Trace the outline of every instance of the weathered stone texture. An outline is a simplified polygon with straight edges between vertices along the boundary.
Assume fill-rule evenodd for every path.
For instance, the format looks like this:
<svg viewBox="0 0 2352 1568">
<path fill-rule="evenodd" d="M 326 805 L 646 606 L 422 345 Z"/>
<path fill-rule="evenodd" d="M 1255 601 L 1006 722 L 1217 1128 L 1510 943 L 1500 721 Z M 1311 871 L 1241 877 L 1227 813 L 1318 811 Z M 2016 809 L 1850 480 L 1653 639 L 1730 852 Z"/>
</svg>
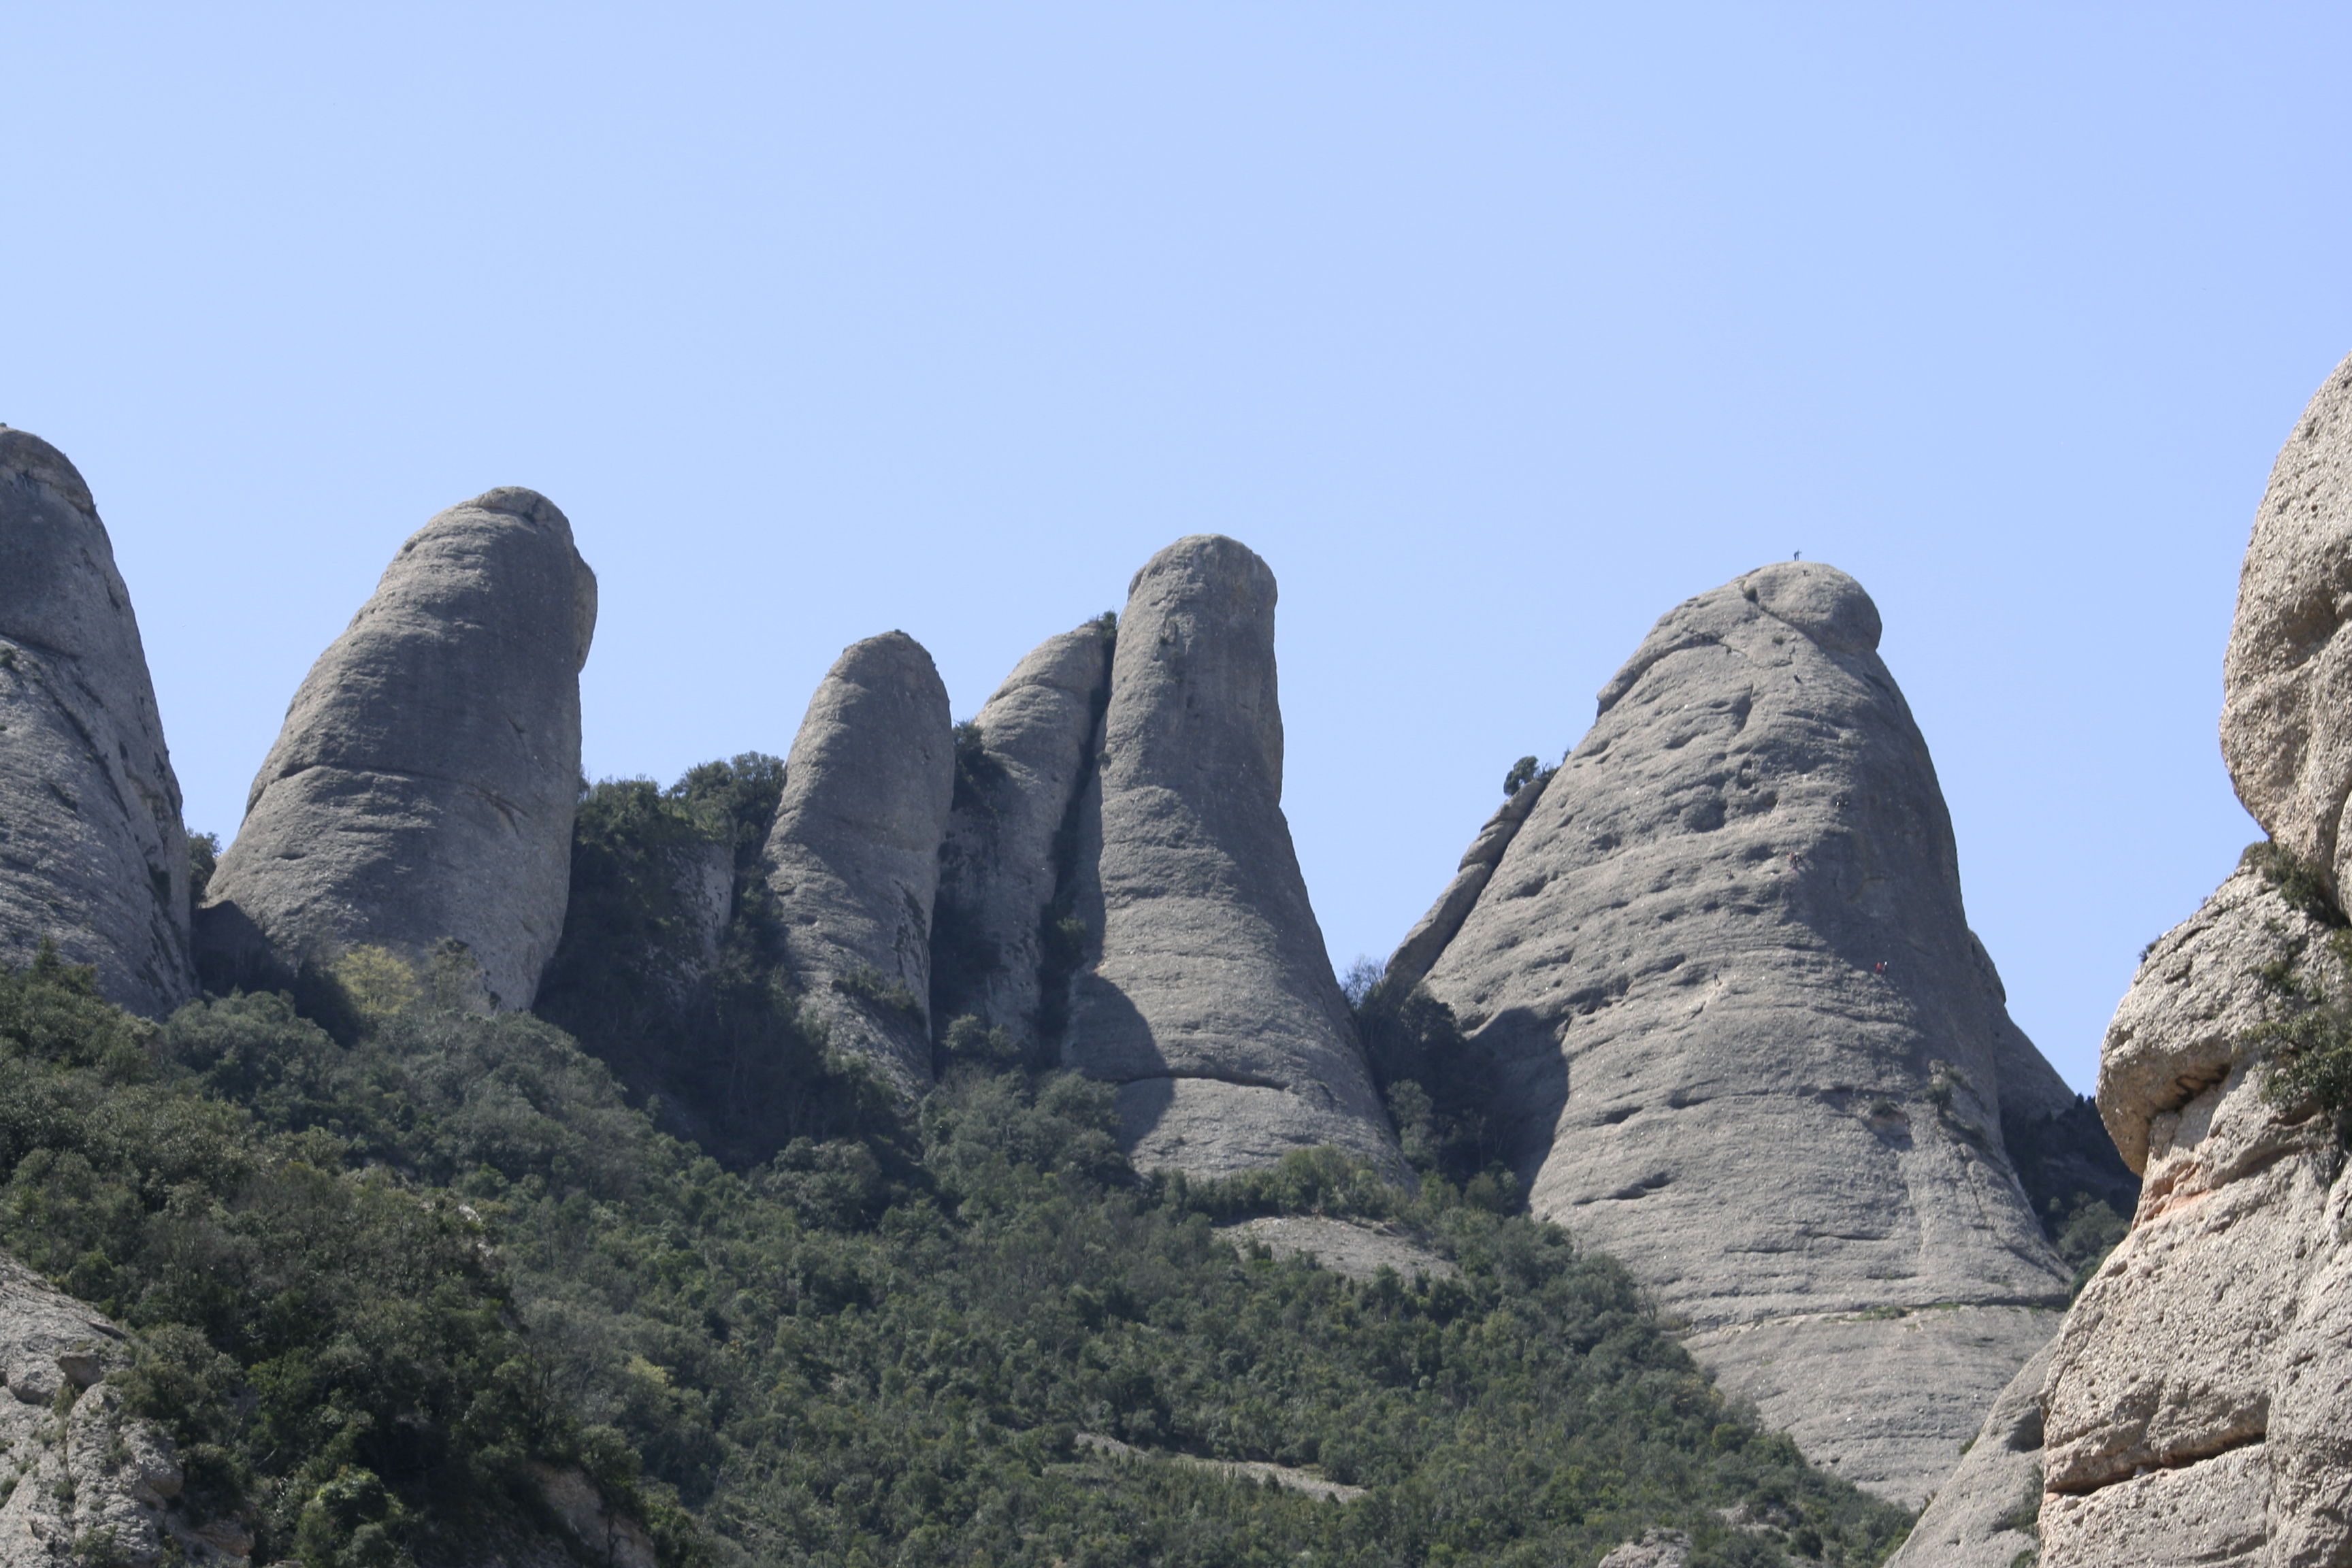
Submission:
<svg viewBox="0 0 2352 1568">
<path fill-rule="evenodd" d="M 215 872 L 199 927 L 206 963 L 234 974 L 258 963 L 289 966 L 371 944 L 418 958 L 450 938 L 469 948 L 497 1004 L 528 1007 L 562 931 L 580 770 L 579 673 L 588 652 L 596 613 L 595 577 L 575 551 L 568 521 L 553 504 L 529 489 L 498 489 L 439 514 L 404 543 L 349 627 L 320 657 L 295 695 L 281 733 L 253 784 L 244 825 Z"/>
<path fill-rule="evenodd" d="M 2032 1308 L 2063 1304 L 2067 1281 L 2024 1198 L 2002 1146 L 2003 1110 L 2049 1115 L 2073 1099 L 2005 1017 L 1997 978 L 1965 923 L 1951 830 L 1925 743 L 1876 650 L 1880 616 L 1862 587 L 1833 567 L 1807 563 L 1767 566 L 1669 612 L 1601 696 L 1599 720 L 1541 792 L 1424 983 L 1497 1062 L 1535 1210 L 1623 1260 L 1672 1313 L 1706 1332 L 1791 1319 L 1771 1377 L 1790 1402 L 1782 1425 L 1880 1436 L 1835 1445 L 1839 1469 L 1913 1504 L 1939 1479 L 2033 1342 Z M 1943 1304 L 2006 1310 L 2015 1321 L 1973 1340 L 1889 1330 L 1868 1350 L 1834 1316 Z"/>
<path fill-rule="evenodd" d="M 2153 947 L 2111 1025 L 2103 1053 L 2100 1109 L 2146 1181 L 2132 1230 L 2083 1291 L 2054 1345 L 2047 1387 L 2046 1498 L 2042 1518 L 2045 1568 L 2123 1568 L 2179 1563 L 2342 1563 L 2352 1555 L 2352 1206 L 2333 1124 L 2313 1108 L 2267 1093 L 2268 1069 L 2251 1035 L 2280 1005 L 2255 973 L 2299 952 L 2320 973 L 2326 930 L 2274 889 L 2250 860 L 2196 914 Z"/>
<path fill-rule="evenodd" d="M 1138 1164 L 1214 1176 L 1275 1163 L 1288 1150 L 1329 1143 L 1408 1174 L 1356 1040 L 1299 869 L 1280 803 L 1283 744 L 1274 653 L 1275 577 L 1263 561 L 1233 539 L 1199 534 L 1164 549 L 1137 574 L 1119 626 L 1098 775 L 1084 804 L 1078 914 L 1099 937 L 1092 963 L 1076 981 L 1065 1059 L 1117 1085 L 1128 1144 Z"/>
<path fill-rule="evenodd" d="M 63 454 L 28 433 L 0 426 L 0 963 L 25 964 L 46 937 L 69 963 L 95 965 L 103 994 L 133 1011 L 160 1016 L 191 994 L 194 980 L 189 933 L 189 869 L 181 805 L 130 596 L 113 560 L 110 542 L 84 480 Z"/>
<path fill-rule="evenodd" d="M 1838 1313 L 1768 1319 L 1691 1333 L 1684 1342 L 1727 1395 L 1752 1403 L 1766 1424 L 1792 1436 L 1808 1458 L 1874 1493 L 1914 1507 L 1946 1485 L 1964 1444 L 2022 1363 L 2048 1344 L 2062 1318 L 2056 1307 L 1934 1306 L 1894 1316 Z"/>
<path fill-rule="evenodd" d="M 124 1331 L 100 1313 L 55 1289 L 13 1258 L 0 1255 L 0 1368 L 11 1397 L 0 1399 L 0 1461 L 16 1479 L 0 1501 L 0 1563 L 11 1568 L 81 1562 L 75 1545 L 110 1531 L 117 1561 L 146 1568 L 171 1559 L 201 1565 L 242 1563 L 252 1538 L 236 1520 L 191 1518 L 180 1506 L 183 1479 L 170 1438 L 149 1422 L 128 1415 L 120 1391 L 100 1380 L 131 1361 Z M 60 1390 L 82 1390 L 61 1408 Z"/>
<path fill-rule="evenodd" d="M 2338 365 L 2313 398 L 2276 459 L 2243 561 L 2235 620 L 2225 660 L 2221 742 L 2240 799 L 2278 843 L 2326 875 L 2340 899 L 2352 843 L 2343 822 L 2352 790 L 2352 358 Z"/>
<path fill-rule="evenodd" d="M 874 1064 L 903 1090 L 915 1091 L 931 1079 L 929 1016 L 930 927 L 954 781 L 954 742 L 947 693 L 928 653 L 905 633 L 894 631 L 854 644 L 843 653 L 814 693 L 789 755 L 782 799 L 766 846 L 767 876 L 790 974 L 838 1046 Z"/>
<path fill-rule="evenodd" d="M 2039 1550 L 2036 1533 L 2042 1493 L 2041 1452 L 2044 1427 L 2040 1398 L 2052 1347 L 2045 1342 L 1999 1394 L 1957 1468 L 1942 1484 L 1886 1568 L 2010 1568 Z"/>
<path fill-rule="evenodd" d="M 1044 925 L 1064 877 L 1073 869 L 1076 844 L 1056 847 L 1087 769 L 1108 692 L 1113 637 L 1108 626 L 1093 623 L 1049 639 L 1024 658 L 975 718 L 975 752 L 962 765 L 941 863 L 939 921 L 963 971 L 934 989 L 944 1004 L 1005 1032 L 1025 1054 L 1039 1047 Z"/>
</svg>

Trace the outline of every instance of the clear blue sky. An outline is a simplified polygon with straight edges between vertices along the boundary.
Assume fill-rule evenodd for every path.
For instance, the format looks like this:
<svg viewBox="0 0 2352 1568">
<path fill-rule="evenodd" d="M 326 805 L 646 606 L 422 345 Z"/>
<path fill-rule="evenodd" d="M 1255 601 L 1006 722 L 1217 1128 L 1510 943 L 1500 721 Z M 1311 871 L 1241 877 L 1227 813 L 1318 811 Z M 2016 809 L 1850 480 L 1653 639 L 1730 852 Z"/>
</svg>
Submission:
<svg viewBox="0 0 2352 1568">
<path fill-rule="evenodd" d="M 91 480 L 137 603 L 193 826 L 229 834 L 293 688 L 405 536 L 437 509 L 501 482 L 541 488 L 568 510 L 604 589 L 585 694 L 589 770 L 667 778 L 710 755 L 787 748 L 811 688 L 845 642 L 900 626 L 929 646 L 966 715 L 1030 645 L 1121 601 L 1131 570 L 1179 534 L 1220 530 L 1252 543 L 1278 573 L 1290 817 L 1335 962 L 1385 952 L 1439 889 L 1520 753 L 1559 754 L 1590 724 L 1593 695 L 1658 615 L 1685 596 L 1799 549 L 1864 580 L 1952 803 L 1970 914 L 2004 972 L 2018 1019 L 2081 1088 L 2140 945 L 2189 911 L 2252 834 L 2219 764 L 2213 722 L 2239 559 L 2270 460 L 2309 393 L 2352 344 L 2352 145 L 2345 127 L 2352 13 L 2340 6 L 1185 5 L 18 7 L 9 20 L 1 418 L 56 441 Z"/>
</svg>

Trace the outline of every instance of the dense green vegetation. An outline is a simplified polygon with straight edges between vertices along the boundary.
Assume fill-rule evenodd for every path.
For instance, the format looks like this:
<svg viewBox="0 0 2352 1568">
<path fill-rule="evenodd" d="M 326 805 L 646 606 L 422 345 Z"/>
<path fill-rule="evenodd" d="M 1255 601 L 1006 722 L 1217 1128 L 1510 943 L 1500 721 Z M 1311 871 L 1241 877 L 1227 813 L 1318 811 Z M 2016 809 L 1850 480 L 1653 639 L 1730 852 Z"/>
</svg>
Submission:
<svg viewBox="0 0 2352 1568">
<path fill-rule="evenodd" d="M 407 1562 L 491 1520 L 530 1516 L 532 1459 L 578 1465 L 656 1527 L 670 1563 L 1577 1563 L 1654 1523 L 1693 1529 L 1707 1563 L 1778 1563 L 1790 1547 L 1833 1563 L 1876 1562 L 1904 1518 L 1802 1464 L 1791 1445 L 1725 1405 L 1608 1261 L 1578 1254 L 1556 1229 L 1447 1198 L 1411 1200 L 1325 1152 L 1230 1187 L 1137 1180 L 1118 1152 L 1105 1091 L 1068 1077 L 964 1069 L 906 1119 L 872 1108 L 858 1136 L 798 1140 L 741 1174 L 659 1130 L 564 1033 L 530 1015 L 478 1015 L 457 960 L 427 975 L 364 952 L 337 970 L 351 1037 L 341 1042 L 276 994 L 204 1000 L 155 1028 L 99 1002 L 88 975 L 47 960 L 0 983 L 0 1242 L 138 1331 L 131 1398 L 178 1433 L 201 1498 L 250 1501 L 264 1552 L 329 1567 Z M 1215 1221 L 1275 1207 L 1388 1211 L 1461 1264 L 1457 1279 L 1350 1281 L 1304 1263 L 1239 1255 Z M 1086 1448 L 1083 1432 L 1163 1453 L 1277 1460 L 1371 1489 L 1346 1505 Z"/>
<path fill-rule="evenodd" d="M 2249 847 L 2243 858 L 2284 900 L 2311 918 L 2325 931 L 2315 943 L 2300 936 L 2288 940 L 2280 956 L 2257 973 L 2273 1001 L 2273 1016 L 2252 1032 L 2248 1042 L 2266 1055 L 2267 1091 L 2278 1101 L 2315 1104 L 2336 1123 L 2339 1138 L 2352 1134 L 2352 925 L 2328 891 L 2327 879 L 2316 869 L 2302 863 L 2283 847 L 2268 840 Z"/>
</svg>

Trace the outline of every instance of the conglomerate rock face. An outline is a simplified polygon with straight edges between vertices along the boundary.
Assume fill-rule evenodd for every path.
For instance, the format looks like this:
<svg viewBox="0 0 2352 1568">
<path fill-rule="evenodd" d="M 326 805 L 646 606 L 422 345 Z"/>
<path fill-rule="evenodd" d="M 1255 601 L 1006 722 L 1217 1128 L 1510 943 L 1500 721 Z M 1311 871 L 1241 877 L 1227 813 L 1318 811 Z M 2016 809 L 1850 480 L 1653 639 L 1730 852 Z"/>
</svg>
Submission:
<svg viewBox="0 0 2352 1568">
<path fill-rule="evenodd" d="M 103 994 L 134 1012 L 160 1016 L 191 994 L 194 980 L 189 933 L 189 866 L 178 785 L 170 762 L 135 616 L 106 531 L 82 478 L 62 454 L 29 433 L 0 426 L 0 963 L 23 965 L 47 939 L 68 963 L 95 965 Z"/>
<path fill-rule="evenodd" d="M 534 491 L 506 487 L 440 513 L 402 546 L 372 596 L 298 689 L 280 735 L 253 783 L 244 824 L 212 879 L 199 935 L 208 970 L 233 980 L 373 944 L 417 959 L 451 939 L 469 949 L 497 1005 L 528 1007 L 562 933 L 582 746 L 578 682 L 595 624 L 596 584 L 559 509 Z"/>
<path fill-rule="evenodd" d="M 2284 963 L 2323 973 L 2330 931 L 2249 864 L 2231 876 L 2199 912 L 2153 947 L 2111 1026 L 2103 1055 L 2100 1103 L 2122 1149 L 2145 1169 L 2143 1196 L 2131 1231 L 2084 1290 L 2057 1340 L 2042 1395 L 2047 1429 L 2041 1530 L 2047 1568 L 2200 1563 L 2336 1563 L 2352 1560 L 2352 1210 L 2335 1124 L 2314 1105 L 2272 1092 L 2257 1030 L 2281 1010 L 2278 994 L 2257 976 Z"/>
<path fill-rule="evenodd" d="M 2263 827 L 2295 858 L 2320 870 L 2340 902 L 2352 844 L 2344 819 L 2352 783 L 2352 358 L 2338 365 L 2313 398 L 2276 459 L 2243 561 L 2236 615 L 2225 660 L 2221 744 L 2240 798 Z"/>
<path fill-rule="evenodd" d="M 2341 816 L 2352 778 L 2352 360 L 2322 385 L 2280 455 L 2252 530 L 2225 668 L 2221 743 L 2240 797 L 2270 833 L 2193 916 L 2150 947 L 2103 1042 L 2098 1108 L 2122 1155 L 2144 1178 L 2134 1225 L 2069 1311 L 2041 1393 L 2046 1436 L 2040 1533 L 2044 1568 L 2151 1568 L 2176 1563 L 2308 1565 L 2352 1563 L 2352 1209 L 2341 1124 L 2285 1067 L 2300 1047 L 2277 1027 L 2299 1020 L 2323 1038 L 2352 1012 L 2352 943 L 2344 933 Z"/>
<path fill-rule="evenodd" d="M 2006 1016 L 1998 978 L 1965 921 L 1950 826 L 1926 746 L 1877 649 L 1880 616 L 1857 583 L 1826 564 L 1769 565 L 1670 611 L 1600 697 L 1600 718 L 1525 813 L 1423 982 L 1496 1062 L 1533 1209 L 1622 1259 L 1692 1331 L 1691 1349 L 1817 1459 L 1882 1495 L 1915 1504 L 1941 1479 L 1997 1394 L 2053 1328 L 2068 1281 L 2027 1203 L 2003 1146 L 2003 1118 L 2057 1116 L 2074 1098 Z"/>
<path fill-rule="evenodd" d="M 1074 985 L 1065 1060 L 1114 1084 L 1130 1152 L 1139 1164 L 1213 1176 L 1276 1163 L 1287 1150 L 1332 1143 L 1401 1177 L 1407 1173 L 1339 991 L 1280 805 L 1283 747 L 1274 653 L 1275 577 L 1263 561 L 1235 540 L 1197 534 L 1162 550 L 1136 574 L 1118 628 L 1097 776 L 1081 805 L 1080 879 L 1075 911 L 1097 939 Z"/>
<path fill-rule="evenodd" d="M 767 879 L 791 978 L 838 1047 L 869 1061 L 902 1090 L 916 1091 L 931 1080 L 929 1005 L 931 923 L 954 783 L 954 742 L 948 696 L 928 652 L 900 631 L 855 643 L 843 653 L 814 693 L 789 754 L 782 798 L 766 847 Z"/>
<path fill-rule="evenodd" d="M 933 973 L 933 996 L 943 1006 L 1005 1032 L 1024 1057 L 1038 1051 L 1041 1038 L 1042 971 L 1048 965 L 1047 943 L 1066 940 L 1050 929 L 1056 899 L 1075 868 L 1075 806 L 1090 769 L 1108 687 L 1113 633 L 1105 624 L 1091 623 L 1049 639 L 1024 658 L 976 715 L 969 742 L 961 740 L 956 795 L 942 856 L 939 907 L 934 958 L 953 973 Z"/>
</svg>

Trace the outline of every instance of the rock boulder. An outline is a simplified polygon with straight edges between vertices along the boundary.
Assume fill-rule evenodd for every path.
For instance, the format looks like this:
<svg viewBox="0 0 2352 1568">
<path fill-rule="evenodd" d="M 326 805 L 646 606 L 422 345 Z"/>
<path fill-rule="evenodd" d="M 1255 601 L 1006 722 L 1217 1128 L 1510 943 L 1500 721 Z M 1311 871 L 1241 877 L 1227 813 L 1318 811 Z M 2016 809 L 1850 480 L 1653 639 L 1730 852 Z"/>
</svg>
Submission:
<svg viewBox="0 0 2352 1568">
<path fill-rule="evenodd" d="M 906 634 L 895 631 L 854 644 L 843 653 L 814 693 L 788 757 L 782 798 L 766 847 L 767 878 L 788 970 L 812 1013 L 832 1031 L 834 1043 L 872 1063 L 903 1090 L 915 1092 L 931 1079 L 929 1006 L 930 929 L 954 783 L 954 741 L 947 693 L 928 653 Z"/>
<path fill-rule="evenodd" d="M 189 862 L 180 804 L 132 605 L 87 485 L 67 458 L 31 434 L 0 426 L 0 963 L 25 964 L 46 938 L 69 963 L 95 965 L 103 994 L 121 1005 L 155 1016 L 190 995 L 194 982 L 189 930 Z"/>
<path fill-rule="evenodd" d="M 1228 537 L 1198 534 L 1162 550 L 1136 574 L 1119 626 L 1097 777 L 1082 806 L 1078 917 L 1095 935 L 1088 964 L 1075 980 L 1065 1059 L 1116 1085 L 1128 1144 L 1137 1163 L 1215 1177 L 1276 1162 L 1289 1150 L 1331 1143 L 1403 1178 L 1407 1173 L 1359 1047 L 1297 860 L 1280 801 L 1284 746 L 1274 656 L 1275 578 L 1262 559 Z"/>
<path fill-rule="evenodd" d="M 2312 399 L 2275 461 L 2242 565 L 2235 621 L 2225 658 L 2221 743 L 2239 796 L 2253 817 L 2292 855 L 2319 869 L 2340 901 L 2352 845 L 2343 818 L 2352 793 L 2352 728 L 2341 717 L 2352 709 L 2352 358 L 2338 365 Z"/>
<path fill-rule="evenodd" d="M 1826 564 L 1769 565 L 1667 614 L 1600 697 L 1599 719 L 1528 808 L 1423 982 L 1496 1061 L 1533 1209 L 1622 1259 L 1693 1332 L 1692 1351 L 1818 1459 L 1880 1495 L 1913 1505 L 1941 1480 L 1997 1394 L 2051 1330 L 2068 1279 L 2030 1209 L 2003 1145 L 2003 1112 L 2053 1116 L 2074 1099 L 2005 1016 L 1996 974 L 1965 923 L 1951 828 L 1924 741 L 1877 651 L 1880 615 L 1859 584 Z"/>
<path fill-rule="evenodd" d="M 280 735 L 253 783 L 244 825 L 214 874 L 199 934 L 208 972 L 226 980 L 289 967 L 368 944 L 419 958 L 449 938 L 469 949 L 497 1005 L 528 1007 L 562 929 L 580 767 L 579 672 L 588 653 L 596 611 L 596 579 L 575 550 L 568 521 L 553 504 L 530 489 L 498 489 L 439 514 L 404 544 L 348 628 L 321 656 L 296 693 Z"/>
</svg>

